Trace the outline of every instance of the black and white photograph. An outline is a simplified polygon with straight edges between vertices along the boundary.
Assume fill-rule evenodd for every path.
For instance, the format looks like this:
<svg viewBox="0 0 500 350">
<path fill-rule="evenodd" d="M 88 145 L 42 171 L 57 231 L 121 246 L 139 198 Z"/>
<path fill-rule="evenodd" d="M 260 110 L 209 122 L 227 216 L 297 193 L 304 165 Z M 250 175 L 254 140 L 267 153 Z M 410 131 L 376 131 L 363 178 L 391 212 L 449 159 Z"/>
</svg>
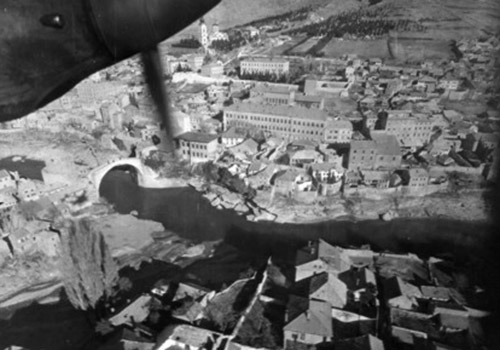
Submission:
<svg viewBox="0 0 500 350">
<path fill-rule="evenodd" d="M 500 348 L 500 120 L 500 0 L 0 0 L 0 350 L 494 350 Z"/>
</svg>

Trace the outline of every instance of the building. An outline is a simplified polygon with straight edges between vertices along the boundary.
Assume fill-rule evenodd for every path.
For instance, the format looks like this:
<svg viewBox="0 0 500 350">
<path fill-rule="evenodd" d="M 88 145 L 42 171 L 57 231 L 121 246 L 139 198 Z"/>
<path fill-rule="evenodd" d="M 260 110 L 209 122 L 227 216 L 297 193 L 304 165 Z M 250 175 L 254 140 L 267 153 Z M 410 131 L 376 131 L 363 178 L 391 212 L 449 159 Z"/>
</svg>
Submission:
<svg viewBox="0 0 500 350">
<path fill-rule="evenodd" d="M 243 142 L 244 141 L 246 136 L 244 132 L 240 132 L 235 128 L 233 127 L 222 133 L 221 138 L 221 143 L 225 146 L 229 148 L 239 144 Z"/>
<path fill-rule="evenodd" d="M 162 331 L 158 337 L 157 343 L 155 348 L 156 350 L 179 349 L 199 350 L 212 348 L 217 349 L 217 340 L 221 338 L 222 334 L 186 324 L 180 324 L 178 325 L 171 325 Z"/>
<path fill-rule="evenodd" d="M 381 169 L 379 168 L 390 169 L 394 169 L 400 167 L 402 160 L 401 148 L 396 136 L 388 134 L 384 132 L 372 131 L 370 135 L 376 146 L 376 156 L 374 166 L 375 169 Z"/>
<path fill-rule="evenodd" d="M 349 85 L 349 81 L 324 81 L 320 80 L 306 79 L 304 89 L 304 93 L 307 95 L 337 96 L 339 96 L 344 93 L 348 89 Z"/>
<path fill-rule="evenodd" d="M 296 348 L 299 344 L 308 345 L 314 345 L 332 340 L 333 335 L 331 311 L 331 306 L 328 302 L 312 300 L 293 296 L 291 296 L 287 309 L 285 317 L 285 325 L 283 329 L 284 335 L 284 349 L 291 349 Z"/>
<path fill-rule="evenodd" d="M 149 295 L 142 295 L 128 305 L 121 311 L 109 319 L 109 321 L 114 327 L 127 324 L 133 327 L 137 323 L 143 322 L 149 316 L 150 310 L 150 305 L 152 301 L 152 297 Z"/>
<path fill-rule="evenodd" d="M 341 118 L 332 118 L 328 117 L 326 121 L 323 141 L 327 143 L 334 144 L 347 144 L 351 142 L 353 131 L 353 127 L 351 122 L 345 119 Z"/>
<path fill-rule="evenodd" d="M 429 182 L 429 174 L 427 170 L 423 168 L 412 168 L 408 170 L 409 174 L 409 179 L 408 186 L 412 189 L 421 189 L 426 188 Z"/>
<path fill-rule="evenodd" d="M 311 175 L 316 181 L 321 182 L 335 182 L 340 181 L 345 171 L 338 163 L 324 162 L 326 163 L 317 163 L 313 164 L 309 167 L 309 171 Z"/>
<path fill-rule="evenodd" d="M 201 68 L 201 73 L 203 76 L 212 77 L 220 77 L 224 75 L 224 68 L 223 64 L 219 63 L 212 63 L 207 65 L 206 65 Z"/>
<path fill-rule="evenodd" d="M 196 72 L 202 68 L 204 60 L 205 56 L 203 55 L 198 55 L 194 54 L 187 57 L 187 63 L 191 69 L 192 71 Z"/>
<path fill-rule="evenodd" d="M 141 139 L 144 141 L 148 141 L 152 140 L 153 136 L 158 136 L 160 132 L 160 128 L 156 125 L 147 125 L 140 131 L 141 135 Z"/>
<path fill-rule="evenodd" d="M 433 133 L 434 121 L 432 117 L 424 114 L 416 114 L 412 115 L 410 111 L 388 110 L 386 116 L 379 115 L 378 125 L 375 125 L 375 129 L 380 130 L 385 130 L 388 134 L 395 135 L 402 147 L 419 147 L 428 143 Z"/>
<path fill-rule="evenodd" d="M 352 140 L 350 146 L 348 162 L 348 170 L 363 169 L 370 169 L 374 168 L 376 160 L 377 152 L 377 146 L 375 141 L 371 140 Z"/>
<path fill-rule="evenodd" d="M 249 57 L 244 59 L 240 61 L 240 75 L 265 74 L 273 74 L 277 76 L 285 76 L 289 74 L 290 64 L 288 61 L 280 58 L 271 58 L 267 57 L 261 58 L 253 57 Z"/>
<path fill-rule="evenodd" d="M 310 164 L 318 163 L 322 161 L 322 154 L 317 151 L 313 149 L 300 149 L 292 154 L 290 157 L 290 166 L 305 167 Z"/>
<path fill-rule="evenodd" d="M 319 109 L 294 106 L 275 105 L 275 106 L 253 103 L 241 103 L 228 106 L 223 113 L 223 127 L 226 129 L 232 126 L 241 127 L 257 127 L 262 130 L 271 134 L 285 139 L 292 140 L 302 139 L 315 141 L 319 143 L 348 143 L 352 136 L 352 125 L 347 120 L 340 118 L 333 118 L 329 116 L 327 112 Z"/>
<path fill-rule="evenodd" d="M 92 106 L 100 101 L 111 100 L 127 92 L 127 85 L 117 81 L 104 81 L 96 83 L 88 81 L 84 81 L 76 86 L 75 90 L 79 103 L 83 106 Z"/>
<path fill-rule="evenodd" d="M 310 276 L 295 283 L 291 288 L 290 294 L 297 296 L 310 299 L 328 302 L 333 307 L 340 308 L 340 309 L 344 308 L 347 303 L 347 296 L 348 290 L 346 284 L 334 275 L 327 272 L 322 272 L 322 273 Z"/>
<path fill-rule="evenodd" d="M 385 350 L 383 341 L 376 337 L 370 334 L 369 334 L 358 337 L 351 338 L 347 339 L 343 339 L 335 344 L 335 350 L 354 350 L 352 349 L 361 350 Z"/>
<path fill-rule="evenodd" d="M 417 299 L 423 297 L 419 288 L 405 281 L 399 276 L 395 276 L 387 279 L 384 282 L 384 297 L 386 301 L 388 306 L 392 308 L 399 308 L 407 310 L 410 310 L 419 305 Z"/>
<path fill-rule="evenodd" d="M 293 96 L 292 104 L 299 106 L 310 108 L 324 109 L 325 105 L 325 98 L 321 96 L 311 96 L 299 93 L 295 93 Z"/>
<path fill-rule="evenodd" d="M 1 169 L 0 172 L 0 191 L 6 188 L 14 188 L 16 187 L 16 183 L 14 179 L 9 173 L 9 172 L 3 169 Z"/>
<path fill-rule="evenodd" d="M 212 31 L 209 37 L 209 43 L 211 43 L 214 41 L 227 41 L 230 39 L 229 38 L 228 34 L 220 31 L 218 23 L 214 23 L 212 27 Z"/>
<path fill-rule="evenodd" d="M 209 45 L 208 30 L 207 26 L 203 18 L 201 18 L 199 22 L 200 30 L 200 42 L 202 46 L 205 50 L 207 50 Z"/>
<path fill-rule="evenodd" d="M 193 163 L 196 162 L 203 162 L 216 159 L 218 144 L 218 135 L 191 132 L 187 132 L 175 137 L 178 141 L 181 156 Z"/>
<path fill-rule="evenodd" d="M 308 245 L 298 250 L 295 259 L 295 280 L 296 282 L 314 275 L 326 272 L 336 275 L 349 270 L 353 266 L 365 266 L 373 264 L 373 251 L 365 254 L 363 250 L 350 250 L 332 246 L 323 240 L 320 239 L 316 241 L 310 241 Z"/>
<path fill-rule="evenodd" d="M 361 177 L 361 181 L 364 185 L 380 189 L 384 189 L 389 187 L 391 175 L 389 171 L 385 170 L 360 170 Z"/>
<path fill-rule="evenodd" d="M 311 176 L 306 173 L 302 170 L 296 168 L 292 168 L 285 171 L 275 174 L 272 180 L 273 187 L 276 192 L 281 193 L 287 195 L 291 195 L 298 191 L 299 192 L 304 192 L 312 190 L 313 184 Z"/>
</svg>

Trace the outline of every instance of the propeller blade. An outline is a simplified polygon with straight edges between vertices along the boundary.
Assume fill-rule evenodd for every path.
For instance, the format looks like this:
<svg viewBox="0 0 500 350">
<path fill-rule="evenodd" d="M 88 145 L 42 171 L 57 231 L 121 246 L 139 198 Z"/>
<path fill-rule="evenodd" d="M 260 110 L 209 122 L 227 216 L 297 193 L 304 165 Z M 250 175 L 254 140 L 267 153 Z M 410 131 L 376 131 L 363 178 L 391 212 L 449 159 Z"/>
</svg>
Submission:
<svg viewBox="0 0 500 350">
<path fill-rule="evenodd" d="M 174 151 L 173 132 L 173 128 L 167 92 L 165 86 L 163 70 L 161 59 L 158 47 L 142 52 L 141 56 L 144 67 L 144 71 L 147 85 L 148 85 L 152 98 L 157 108 L 160 120 L 159 121 L 166 133 L 166 150 L 170 151 Z"/>
</svg>

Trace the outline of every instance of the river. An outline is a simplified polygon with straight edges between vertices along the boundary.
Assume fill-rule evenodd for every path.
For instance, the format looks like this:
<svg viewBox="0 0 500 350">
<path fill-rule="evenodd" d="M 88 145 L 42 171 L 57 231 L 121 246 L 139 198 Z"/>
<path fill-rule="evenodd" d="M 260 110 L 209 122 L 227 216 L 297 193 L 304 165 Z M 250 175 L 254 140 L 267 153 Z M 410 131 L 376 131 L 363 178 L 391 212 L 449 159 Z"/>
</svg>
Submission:
<svg viewBox="0 0 500 350">
<path fill-rule="evenodd" d="M 498 269 L 498 260 L 492 252 L 497 245 L 496 237 L 488 224 L 437 218 L 415 219 L 397 219 L 390 222 L 383 222 L 378 220 L 354 222 L 348 221 L 329 221 L 305 225 L 293 224 L 258 223 L 247 221 L 230 210 L 218 210 L 192 188 L 160 189 L 149 189 L 139 188 L 130 175 L 122 171 L 114 170 L 107 174 L 103 180 L 100 191 L 101 195 L 114 204 L 117 211 L 125 214 L 137 209 L 140 217 L 161 222 L 166 228 L 177 232 L 180 236 L 198 241 L 222 239 L 224 243 L 217 250 L 213 258 L 198 262 L 185 269 L 184 273 L 196 277 L 214 286 L 235 278 L 244 266 L 266 258 L 270 254 L 285 259 L 292 259 L 296 249 L 308 240 L 320 237 L 333 244 L 344 246 L 357 246 L 369 244 L 375 251 L 411 252 L 423 257 L 436 256 L 453 258 L 472 271 L 471 275 L 486 286 L 496 290 L 495 273 Z M 47 306 L 34 305 L 19 311 L 8 322 L 0 321 L 0 349 L 11 344 L 23 345 L 33 350 L 52 349 L 93 349 L 97 341 L 84 313 L 71 309 L 65 300 L 58 304 Z M 159 277 L 162 272 L 161 267 L 156 270 L 149 265 L 148 275 L 152 280 L 157 270 Z M 43 332 L 34 333 L 30 328 L 43 323 Z M 164 271 L 169 271 L 170 267 L 166 267 Z"/>
</svg>

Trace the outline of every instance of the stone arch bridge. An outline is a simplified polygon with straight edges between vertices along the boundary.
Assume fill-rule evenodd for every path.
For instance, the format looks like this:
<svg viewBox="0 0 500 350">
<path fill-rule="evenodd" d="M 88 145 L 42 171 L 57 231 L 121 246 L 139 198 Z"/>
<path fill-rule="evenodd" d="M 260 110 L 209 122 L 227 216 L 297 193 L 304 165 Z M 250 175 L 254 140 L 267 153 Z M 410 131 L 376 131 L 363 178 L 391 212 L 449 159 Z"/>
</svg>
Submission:
<svg viewBox="0 0 500 350">
<path fill-rule="evenodd" d="M 137 173 L 137 181 L 139 186 L 146 187 L 149 179 L 156 178 L 158 177 L 158 173 L 157 173 L 152 169 L 144 164 L 141 159 L 137 158 L 125 158 L 117 160 L 111 161 L 98 167 L 94 169 L 88 174 L 88 178 L 93 186 L 95 191 L 98 193 L 101 183 L 105 175 L 114 168 L 124 166 L 129 166 L 135 169 Z"/>
</svg>

